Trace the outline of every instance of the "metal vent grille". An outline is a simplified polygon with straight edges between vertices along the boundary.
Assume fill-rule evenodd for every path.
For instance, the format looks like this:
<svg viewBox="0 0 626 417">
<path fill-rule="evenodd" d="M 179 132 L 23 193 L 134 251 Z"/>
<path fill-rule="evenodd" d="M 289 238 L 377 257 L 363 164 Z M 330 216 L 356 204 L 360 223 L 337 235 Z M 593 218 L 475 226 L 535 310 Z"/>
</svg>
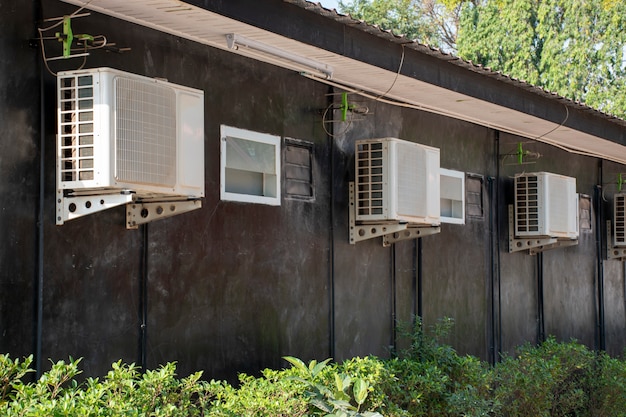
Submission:
<svg viewBox="0 0 626 417">
<path fill-rule="evenodd" d="M 626 246 L 626 194 L 616 194 L 614 197 L 614 242 L 615 246 Z"/>
<path fill-rule="evenodd" d="M 71 75 L 59 79 L 59 101 L 60 105 L 59 120 L 59 138 L 58 142 L 59 150 L 60 181 L 85 181 L 94 179 L 94 138 L 93 134 L 94 128 L 94 104 L 93 77 L 89 75 Z"/>
<path fill-rule="evenodd" d="M 115 119 L 116 147 L 116 181 L 123 182 L 153 184 L 173 187 L 176 181 L 176 96 L 173 89 L 156 83 L 117 77 L 115 81 L 116 112 Z"/>
<path fill-rule="evenodd" d="M 357 145 L 356 168 L 356 177 L 357 189 L 356 191 L 357 215 L 382 215 L 384 210 L 383 175 L 383 142 L 373 142 L 371 143 L 361 143 Z"/>
<path fill-rule="evenodd" d="M 517 233 L 522 233 L 539 232 L 540 228 L 539 209 L 539 182 L 537 176 L 521 176 L 516 177 L 515 192 L 515 224 Z"/>
</svg>

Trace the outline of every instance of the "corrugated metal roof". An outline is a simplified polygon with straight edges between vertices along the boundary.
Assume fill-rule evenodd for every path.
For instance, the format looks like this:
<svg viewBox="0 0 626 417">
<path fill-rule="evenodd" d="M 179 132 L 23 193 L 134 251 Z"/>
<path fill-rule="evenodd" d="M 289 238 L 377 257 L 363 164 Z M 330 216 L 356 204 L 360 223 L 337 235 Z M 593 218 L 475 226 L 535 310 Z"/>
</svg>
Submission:
<svg viewBox="0 0 626 417">
<path fill-rule="evenodd" d="M 306 43 L 267 28 L 267 19 L 255 26 L 235 17 L 229 17 L 213 11 L 178 0 L 94 0 L 86 4 L 81 0 L 62 0 L 69 3 L 217 48 L 304 73 L 300 65 L 279 56 L 289 54 L 317 61 L 333 69 L 332 80 L 309 74 L 315 80 L 333 85 L 342 90 L 367 96 L 384 102 L 440 114 L 557 146 L 569 151 L 626 164 L 626 147 L 619 142 L 626 142 L 625 121 L 608 115 L 525 82 L 460 59 L 454 56 L 341 14 L 305 0 L 282 0 L 287 3 L 328 19 L 331 23 L 358 29 L 370 36 L 375 36 L 399 47 L 384 50 L 388 58 L 398 58 L 406 52 L 415 51 L 411 55 L 425 54 L 434 57 L 445 65 L 450 64 L 479 75 L 495 84 L 500 82 L 519 92 L 520 98 L 525 91 L 550 103 L 558 103 L 557 110 L 551 109 L 553 120 L 502 103 L 498 104 L 490 98 L 461 92 L 469 83 L 462 78 L 457 82 L 458 90 L 400 73 L 399 69 L 392 70 L 322 47 L 323 40 L 315 39 L 316 44 Z M 281 53 L 257 53 L 249 48 L 230 49 L 225 38 L 233 32 Z M 570 114 L 581 115 L 581 111 L 592 116 L 586 123 L 590 130 L 582 130 Z M 324 37 L 322 32 L 316 32 L 316 37 Z M 495 91 L 500 98 L 507 94 Z M 359 47 L 368 49 L 366 42 Z M 302 28 L 298 27 L 297 31 L 302 35 Z"/>
<path fill-rule="evenodd" d="M 392 30 L 384 30 L 377 25 L 368 23 L 360 19 L 356 19 L 347 14 L 343 14 L 334 9 L 325 8 L 320 3 L 307 0 L 283 0 L 284 2 L 293 4 L 342 24 L 350 26 L 362 31 L 385 39 L 389 41 L 431 56 L 493 79 L 510 84 L 529 92 L 575 107 L 620 124 L 626 127 L 626 121 L 613 115 L 601 111 L 591 107 L 582 102 L 570 99 L 557 93 L 516 78 L 499 71 L 494 71 L 490 68 L 477 64 L 441 50 L 408 38 L 400 34 L 394 34 Z"/>
</svg>

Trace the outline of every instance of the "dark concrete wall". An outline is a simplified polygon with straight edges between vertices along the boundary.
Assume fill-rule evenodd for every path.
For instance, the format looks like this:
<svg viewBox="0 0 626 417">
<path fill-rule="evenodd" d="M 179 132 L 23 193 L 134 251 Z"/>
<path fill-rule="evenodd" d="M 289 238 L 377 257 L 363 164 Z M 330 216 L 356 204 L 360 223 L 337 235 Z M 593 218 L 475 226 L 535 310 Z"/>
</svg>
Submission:
<svg viewBox="0 0 626 417">
<path fill-rule="evenodd" d="M 148 224 L 135 231 L 125 230 L 124 209 L 119 207 L 55 226 L 55 78 L 44 72 L 45 121 L 39 124 L 38 48 L 29 49 L 27 39 L 33 36 L 34 6 L 0 0 L 0 18 L 10 36 L 0 36 L 0 56 L 15 56 L 19 66 L 0 59 L 4 76 L 0 80 L 0 165 L 3 208 L 0 218 L 5 242 L 0 253 L 2 262 L 0 302 L 0 350 L 16 355 L 31 353 L 36 340 L 37 235 L 43 233 L 43 297 L 42 358 L 84 357 L 85 375 L 101 375 L 118 359 L 154 367 L 167 361 L 178 361 L 180 375 L 202 369 L 208 378 L 232 378 L 238 372 L 255 372 L 264 367 L 281 367 L 284 354 L 319 360 L 331 356 L 338 360 L 357 355 L 385 355 L 404 344 L 395 325 L 421 314 L 427 326 L 448 315 L 457 323 L 448 339 L 457 350 L 491 360 L 527 341 L 535 342 L 552 333 L 564 341 L 573 338 L 598 348 L 603 334 L 608 352 L 618 353 L 626 346 L 623 263 L 598 259 L 597 240 L 604 238 L 596 225 L 596 185 L 603 183 L 602 173 L 620 172 L 622 167 L 524 140 L 525 147 L 543 155 L 535 164 L 519 166 L 511 156 L 522 139 L 465 122 L 352 96 L 371 111 L 350 123 L 335 123 L 332 136 L 325 133 L 321 117 L 334 89 L 282 69 L 97 14 L 75 20 L 75 31 L 107 35 L 110 41 L 132 50 L 123 54 L 96 52 L 89 57 L 87 67 L 108 66 L 205 90 L 205 196 L 202 209 Z M 482 181 L 483 215 L 466 218 L 466 225 L 443 224 L 439 234 L 383 247 L 380 239 L 348 244 L 348 183 L 354 179 L 354 140 L 390 136 L 441 148 L 441 166 L 474 175 Z M 316 197 L 311 201 L 283 198 L 280 207 L 219 201 L 220 128 L 221 124 L 307 141 L 313 145 L 313 180 Z M 577 177 L 578 192 L 593 196 L 592 229 L 582 231 L 578 246 L 553 250 L 538 256 L 508 252 L 508 205 L 513 203 L 512 177 L 517 172 L 543 170 Z M 37 229 L 40 131 L 45 132 L 43 221 Z M 45 17 L 60 16 L 74 9 L 64 3 L 49 1 L 43 9 Z M 599 203 L 603 218 L 611 218 L 609 200 Z M 603 321 L 600 311 L 599 276 L 603 283 Z M 69 68 L 76 63 L 58 62 L 53 69 Z"/>
<path fill-rule="evenodd" d="M 39 193 L 39 147 L 40 139 L 39 116 L 39 72 L 36 49 L 29 48 L 29 39 L 35 36 L 34 19 L 37 11 L 31 2 L 0 1 L 0 25 L 2 33 L 0 40 L 0 176 L 0 232 L 1 240 L 0 265 L 0 350 L 12 352 L 15 356 L 33 353 L 33 330 L 35 290 L 34 284 L 37 273 L 36 262 L 38 251 L 37 224 Z"/>
</svg>

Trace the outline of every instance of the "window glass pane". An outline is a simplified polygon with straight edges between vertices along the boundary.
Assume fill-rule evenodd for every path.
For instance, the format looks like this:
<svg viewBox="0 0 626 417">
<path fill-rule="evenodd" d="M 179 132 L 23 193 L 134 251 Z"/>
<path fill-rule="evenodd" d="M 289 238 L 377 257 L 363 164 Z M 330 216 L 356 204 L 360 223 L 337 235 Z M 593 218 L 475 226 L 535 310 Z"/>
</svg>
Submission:
<svg viewBox="0 0 626 417">
<path fill-rule="evenodd" d="M 246 171 L 270 174 L 275 174 L 276 168 L 275 154 L 276 150 L 275 145 L 252 141 L 239 138 L 227 137 L 226 162 L 226 167 Z"/>
<path fill-rule="evenodd" d="M 281 137 L 222 125 L 221 130 L 221 143 L 220 150 L 221 154 L 220 175 L 220 196 L 222 200 L 264 204 L 280 206 L 281 201 Z"/>
</svg>

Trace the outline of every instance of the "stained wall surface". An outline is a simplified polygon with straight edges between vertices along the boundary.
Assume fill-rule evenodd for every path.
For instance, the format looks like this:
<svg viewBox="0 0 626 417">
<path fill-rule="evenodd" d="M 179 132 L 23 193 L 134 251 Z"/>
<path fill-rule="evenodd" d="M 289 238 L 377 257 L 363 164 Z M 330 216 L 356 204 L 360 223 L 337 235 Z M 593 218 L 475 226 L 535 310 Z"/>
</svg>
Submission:
<svg viewBox="0 0 626 417">
<path fill-rule="evenodd" d="M 590 157 L 578 155 L 473 124 L 351 95 L 368 112 L 346 122 L 324 123 L 324 114 L 340 91 L 296 73 L 95 13 L 75 21 L 75 32 L 103 33 L 128 53 L 95 52 L 87 59 L 87 67 L 107 66 L 204 90 L 205 96 L 205 197 L 199 210 L 150 223 L 135 230 L 126 230 L 124 207 L 114 208 L 55 226 L 55 77 L 40 67 L 39 49 L 27 46 L 35 31 L 36 3 L 0 0 L 0 28 L 10 36 L 0 36 L 0 56 L 14 56 L 14 61 L 0 60 L 0 109 L 0 159 L 3 245 L 0 254 L 0 351 L 20 356 L 33 352 L 39 340 L 42 358 L 83 357 L 84 375 L 101 375 L 118 359 L 151 367 L 177 360 L 180 375 L 203 369 L 208 378 L 233 378 L 237 373 L 287 365 L 280 358 L 289 354 L 305 359 L 346 358 L 371 354 L 385 356 L 406 344 L 397 328 L 420 314 L 427 326 L 449 316 L 456 324 L 447 340 L 459 351 L 493 361 L 526 341 L 537 342 L 551 334 L 564 341 L 574 337 L 588 346 L 619 354 L 625 345 L 623 263 L 605 259 L 597 241 L 605 238 L 602 222 L 611 218 L 610 193 L 598 193 L 598 185 L 622 168 Z M 349 182 L 354 180 L 354 140 L 393 136 L 441 149 L 441 167 L 464 172 L 473 203 L 464 224 L 443 224 L 439 234 L 383 247 L 380 238 L 349 244 Z M 313 198 L 305 199 L 283 196 L 280 207 L 220 200 L 220 128 L 224 125 L 280 136 L 285 154 L 288 143 L 301 143 L 311 150 Z M 552 250 L 533 257 L 526 252 L 510 253 L 508 206 L 513 203 L 513 177 L 518 172 L 546 171 L 577 177 L 577 192 L 589 197 L 589 219 L 576 246 Z M 62 2 L 46 1 L 41 12 L 44 17 L 61 16 L 74 10 Z M 542 157 L 520 166 L 513 156 L 519 143 Z M 69 69 L 78 64 L 65 61 L 51 64 L 51 70 Z M 43 218 L 38 221 L 40 190 Z"/>
</svg>

